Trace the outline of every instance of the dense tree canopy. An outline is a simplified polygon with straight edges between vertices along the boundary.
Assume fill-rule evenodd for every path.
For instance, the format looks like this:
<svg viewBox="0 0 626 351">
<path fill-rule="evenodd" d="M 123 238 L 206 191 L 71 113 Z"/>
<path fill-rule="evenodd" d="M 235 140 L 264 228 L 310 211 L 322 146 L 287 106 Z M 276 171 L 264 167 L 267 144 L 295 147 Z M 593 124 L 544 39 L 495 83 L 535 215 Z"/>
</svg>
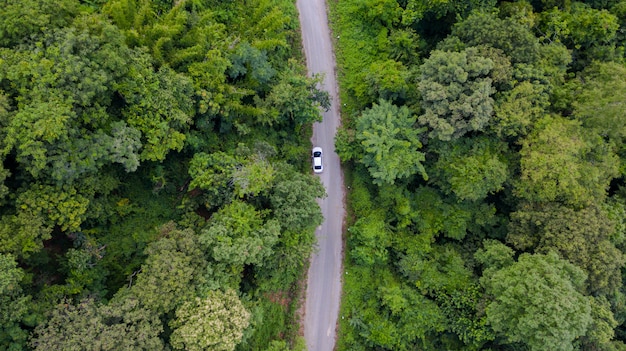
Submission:
<svg viewBox="0 0 626 351">
<path fill-rule="evenodd" d="M 321 120 L 320 109 L 329 108 L 329 95 L 319 88 L 321 77 L 308 77 L 300 50 L 296 4 L 281 0 L 224 1 L 202 0 L 163 1 L 159 0 L 42 0 L 8 1 L 0 6 L 0 268 L 0 350 L 88 349 L 105 350 L 216 349 L 213 342 L 220 338 L 221 349 L 234 350 L 242 341 L 260 351 L 274 345 L 289 345 L 298 338 L 292 331 L 298 282 L 315 241 L 314 228 L 323 220 L 316 199 L 325 195 L 320 181 L 308 174 L 309 134 L 312 123 Z M 275 332 L 249 327 L 250 319 L 265 321 Z M 285 294 L 290 300 L 278 310 L 270 297 Z M 216 333 L 209 342 L 190 333 L 201 329 Z M 213 311 L 213 320 L 197 314 L 200 307 Z M 226 323 L 227 327 L 218 331 L 214 322 Z"/>
<path fill-rule="evenodd" d="M 484 276 L 483 281 L 487 294 L 494 298 L 486 307 L 487 321 L 497 333 L 503 334 L 509 343 L 525 343 L 532 351 L 545 349 L 574 350 L 573 341 L 585 333 L 591 321 L 591 310 L 589 300 L 579 292 L 585 277 L 581 270 L 562 260 L 553 252 L 546 255 L 532 255 L 524 254 L 513 264 Z"/>
<path fill-rule="evenodd" d="M 357 139 L 362 144 L 364 153 L 361 162 L 368 167 L 375 184 L 394 183 L 396 179 L 406 178 L 419 172 L 423 178 L 429 179 L 422 164 L 425 159 L 424 154 L 418 151 L 422 146 L 418 136 L 423 130 L 416 128 L 416 117 L 411 115 L 410 111 L 405 107 L 399 108 L 387 101 L 382 100 L 370 109 L 364 112 L 357 124 Z"/>
<path fill-rule="evenodd" d="M 620 1 L 458 1 L 344 0 L 331 4 L 331 21 L 337 36 L 338 77 L 342 95 L 343 126 L 336 137 L 336 149 L 348 169 L 349 207 L 344 285 L 338 350 L 624 350 L 626 346 L 623 269 L 624 261 L 624 122 L 626 2 Z M 418 339 L 408 337 L 403 331 L 406 324 L 400 316 L 412 312 Z M 420 147 L 401 146 L 404 135 L 415 135 Z M 391 123 L 372 111 L 394 109 Z M 404 308 L 411 295 L 421 311 Z M 428 177 L 420 177 L 410 168 L 418 163 Z M 404 116 L 418 116 L 404 123 Z"/>
</svg>

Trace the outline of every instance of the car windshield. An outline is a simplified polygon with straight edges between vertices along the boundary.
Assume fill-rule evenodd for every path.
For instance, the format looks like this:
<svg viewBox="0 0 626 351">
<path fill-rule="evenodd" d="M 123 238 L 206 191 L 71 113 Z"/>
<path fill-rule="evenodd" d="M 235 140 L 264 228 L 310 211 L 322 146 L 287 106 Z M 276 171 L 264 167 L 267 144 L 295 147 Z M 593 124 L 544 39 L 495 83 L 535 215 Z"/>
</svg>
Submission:
<svg viewBox="0 0 626 351">
<path fill-rule="evenodd" d="M 314 153 L 314 157 L 320 157 L 321 156 L 321 152 L 317 151 L 315 152 Z"/>
</svg>

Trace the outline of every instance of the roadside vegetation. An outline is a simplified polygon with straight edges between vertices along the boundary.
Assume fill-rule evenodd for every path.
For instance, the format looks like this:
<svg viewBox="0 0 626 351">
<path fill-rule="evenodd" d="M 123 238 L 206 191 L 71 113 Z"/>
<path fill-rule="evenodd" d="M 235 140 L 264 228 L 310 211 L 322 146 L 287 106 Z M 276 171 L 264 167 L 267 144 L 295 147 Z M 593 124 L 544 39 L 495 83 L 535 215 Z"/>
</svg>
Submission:
<svg viewBox="0 0 626 351">
<path fill-rule="evenodd" d="M 257 350 L 272 351 L 305 350 L 295 321 L 300 293 L 298 284 L 314 241 L 314 229 L 323 219 L 315 198 L 325 196 L 322 184 L 310 174 L 310 125 L 321 118 L 318 107 L 328 107 L 328 95 L 317 90 L 318 78 L 308 78 L 302 61 L 296 8 L 292 0 L 223 1 L 219 0 L 6 0 L 0 7 L 0 254 L 0 350 Z"/>
<path fill-rule="evenodd" d="M 624 187 L 626 119 L 626 67 L 624 63 L 626 1 L 470 1 L 424 2 L 412 0 L 342 0 L 329 2 L 336 46 L 344 125 L 335 143 L 347 173 L 350 211 L 338 348 L 345 351 L 374 350 L 626 350 L 626 290 L 624 286 L 626 191 Z"/>
</svg>

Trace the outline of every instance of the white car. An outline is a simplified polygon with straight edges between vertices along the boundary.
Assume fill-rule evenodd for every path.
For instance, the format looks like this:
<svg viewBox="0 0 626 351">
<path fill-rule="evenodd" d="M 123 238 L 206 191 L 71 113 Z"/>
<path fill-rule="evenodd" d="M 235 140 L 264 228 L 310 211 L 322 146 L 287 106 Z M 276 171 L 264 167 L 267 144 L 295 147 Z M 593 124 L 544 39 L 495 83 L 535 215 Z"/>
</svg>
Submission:
<svg viewBox="0 0 626 351">
<path fill-rule="evenodd" d="M 322 173 L 323 169 L 323 152 L 321 147 L 314 147 L 312 150 L 313 165 L 313 169 L 315 173 Z"/>
</svg>

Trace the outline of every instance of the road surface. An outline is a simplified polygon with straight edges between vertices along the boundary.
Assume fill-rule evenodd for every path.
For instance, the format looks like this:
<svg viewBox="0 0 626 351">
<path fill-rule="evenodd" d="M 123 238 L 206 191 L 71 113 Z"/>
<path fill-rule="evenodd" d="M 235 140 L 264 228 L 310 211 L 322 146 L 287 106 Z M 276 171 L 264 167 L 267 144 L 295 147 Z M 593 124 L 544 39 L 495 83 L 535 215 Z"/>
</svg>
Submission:
<svg viewBox="0 0 626 351">
<path fill-rule="evenodd" d="M 316 229 L 317 249 L 311 258 L 307 281 L 304 322 L 304 334 L 309 351 L 332 351 L 335 345 L 336 327 L 341 291 L 342 241 L 342 226 L 345 212 L 343 204 L 343 178 L 338 157 L 334 149 L 334 139 L 337 128 L 340 124 L 339 105 L 335 72 L 335 63 L 326 10 L 325 0 L 297 0 L 296 4 L 299 11 L 303 45 L 309 74 L 323 73 L 325 78 L 321 88 L 329 92 L 332 104 L 328 112 L 323 113 L 323 122 L 314 124 L 312 140 L 313 146 L 321 146 L 324 151 L 324 170 L 320 177 L 326 188 L 327 198 L 318 201 L 325 219 L 323 224 Z"/>
</svg>

